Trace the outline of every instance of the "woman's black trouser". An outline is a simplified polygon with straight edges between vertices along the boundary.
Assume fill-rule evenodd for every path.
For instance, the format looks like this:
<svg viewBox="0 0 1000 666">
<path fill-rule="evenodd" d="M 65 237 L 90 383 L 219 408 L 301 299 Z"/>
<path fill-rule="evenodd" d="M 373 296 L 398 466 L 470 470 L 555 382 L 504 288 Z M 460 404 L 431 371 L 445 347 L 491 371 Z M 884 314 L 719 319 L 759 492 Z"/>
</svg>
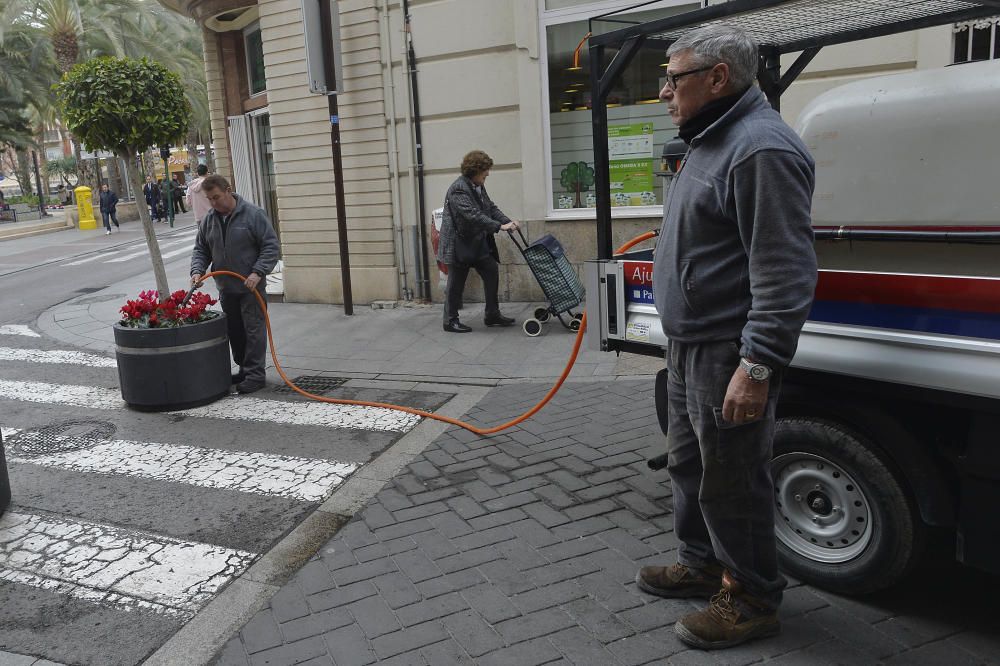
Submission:
<svg viewBox="0 0 1000 666">
<path fill-rule="evenodd" d="M 488 255 L 472 264 L 450 264 L 448 268 L 448 277 L 446 285 L 446 294 L 443 320 L 445 324 L 454 319 L 458 319 L 464 288 L 470 268 L 474 268 L 480 276 L 484 285 L 486 307 L 485 315 L 498 314 L 499 264 L 492 256 Z"/>
</svg>

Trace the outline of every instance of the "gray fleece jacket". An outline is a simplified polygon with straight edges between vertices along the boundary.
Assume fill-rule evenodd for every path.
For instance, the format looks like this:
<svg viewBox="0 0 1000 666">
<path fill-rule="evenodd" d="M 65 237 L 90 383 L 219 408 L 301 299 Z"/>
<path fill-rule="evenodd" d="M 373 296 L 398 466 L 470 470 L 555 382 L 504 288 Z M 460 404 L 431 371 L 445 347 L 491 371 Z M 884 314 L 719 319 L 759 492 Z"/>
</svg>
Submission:
<svg viewBox="0 0 1000 666">
<path fill-rule="evenodd" d="M 666 336 L 680 342 L 740 341 L 742 355 L 779 369 L 790 363 L 813 300 L 817 273 L 810 214 L 815 172 L 814 163 L 803 142 L 768 104 L 761 90 L 752 86 L 722 117 L 693 139 L 682 169 L 671 185 L 664 211 L 664 221 L 654 258 L 654 301 Z"/>
<path fill-rule="evenodd" d="M 220 214 L 213 209 L 205 216 L 199 226 L 191 261 L 190 275 L 205 274 L 210 266 L 214 270 L 230 270 L 245 276 L 253 272 L 262 277 L 257 290 L 264 292 L 266 288 L 266 276 L 275 266 L 279 257 L 279 242 L 271 223 L 262 209 L 235 195 L 237 204 L 224 228 Z M 246 293 L 246 288 L 236 278 L 223 277 L 215 279 L 219 290 L 232 293 Z"/>
</svg>

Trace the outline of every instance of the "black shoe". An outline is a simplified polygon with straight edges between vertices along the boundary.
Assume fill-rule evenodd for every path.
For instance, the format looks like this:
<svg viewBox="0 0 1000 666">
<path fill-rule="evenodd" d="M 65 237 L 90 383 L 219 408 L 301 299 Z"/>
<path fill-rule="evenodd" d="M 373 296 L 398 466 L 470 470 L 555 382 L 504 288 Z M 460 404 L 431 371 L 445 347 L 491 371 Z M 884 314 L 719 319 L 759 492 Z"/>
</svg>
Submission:
<svg viewBox="0 0 1000 666">
<path fill-rule="evenodd" d="M 498 312 L 497 313 L 485 315 L 484 324 L 489 327 L 494 326 L 510 326 L 515 323 L 515 319 L 504 316 Z"/>
<path fill-rule="evenodd" d="M 236 391 L 241 394 L 247 394 L 255 392 L 265 387 L 264 382 L 256 382 L 248 380 L 245 380 L 236 385 Z"/>
<path fill-rule="evenodd" d="M 445 332 L 460 333 L 466 333 L 472 331 L 471 327 L 462 324 L 458 319 L 454 319 L 443 325 L 443 329 Z"/>
<path fill-rule="evenodd" d="M 243 372 L 239 372 L 231 375 L 231 382 L 234 386 L 243 382 L 245 378 L 245 374 Z"/>
</svg>

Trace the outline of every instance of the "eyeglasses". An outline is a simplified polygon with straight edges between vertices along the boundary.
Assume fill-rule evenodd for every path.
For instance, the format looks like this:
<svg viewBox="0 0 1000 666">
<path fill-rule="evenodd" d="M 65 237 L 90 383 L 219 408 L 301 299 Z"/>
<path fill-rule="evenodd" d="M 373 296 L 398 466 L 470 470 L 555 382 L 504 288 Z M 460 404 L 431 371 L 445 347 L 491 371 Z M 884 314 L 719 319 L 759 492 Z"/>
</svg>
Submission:
<svg viewBox="0 0 1000 666">
<path fill-rule="evenodd" d="M 672 90 L 676 90 L 678 81 L 681 77 L 710 70 L 716 65 L 712 65 L 677 73 L 666 72 L 666 78 L 667 86 Z"/>
</svg>

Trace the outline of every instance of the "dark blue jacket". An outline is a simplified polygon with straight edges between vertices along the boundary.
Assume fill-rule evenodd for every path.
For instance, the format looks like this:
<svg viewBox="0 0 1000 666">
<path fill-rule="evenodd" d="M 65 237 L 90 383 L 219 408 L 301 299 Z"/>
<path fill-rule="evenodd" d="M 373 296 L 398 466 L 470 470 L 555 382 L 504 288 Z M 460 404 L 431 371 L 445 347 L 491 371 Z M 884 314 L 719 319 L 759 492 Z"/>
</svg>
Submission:
<svg viewBox="0 0 1000 666">
<path fill-rule="evenodd" d="M 108 192 L 101 191 L 99 195 L 99 208 L 100 212 L 112 212 L 116 211 L 116 206 L 119 200 L 117 196 L 114 192 L 109 190 Z"/>
</svg>

